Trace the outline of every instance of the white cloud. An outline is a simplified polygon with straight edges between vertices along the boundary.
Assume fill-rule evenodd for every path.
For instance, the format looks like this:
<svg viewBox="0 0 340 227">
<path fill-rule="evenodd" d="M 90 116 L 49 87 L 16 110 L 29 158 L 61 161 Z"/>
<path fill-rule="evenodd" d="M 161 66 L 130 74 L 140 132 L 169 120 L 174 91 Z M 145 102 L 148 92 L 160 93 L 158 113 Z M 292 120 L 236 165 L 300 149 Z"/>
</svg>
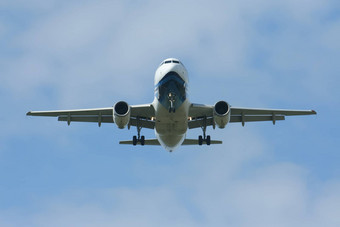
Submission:
<svg viewBox="0 0 340 227">
<path fill-rule="evenodd" d="M 170 166 L 165 167 L 164 171 L 174 171 L 172 177 L 165 177 L 161 182 L 139 187 L 127 187 L 87 189 L 75 189 L 53 197 L 41 198 L 32 206 L 40 208 L 17 218 L 21 211 L 13 210 L 1 214 L 0 223 L 6 226 L 13 223 L 18 225 L 35 226 L 162 226 L 296 226 L 338 226 L 340 219 L 338 215 L 340 207 L 339 203 L 340 197 L 339 188 L 340 182 L 334 181 L 323 183 L 311 184 L 309 180 L 311 173 L 302 167 L 292 163 L 285 163 L 266 161 L 266 165 L 260 160 L 269 154 L 261 152 L 262 148 L 254 134 L 245 135 L 246 145 L 237 135 L 230 137 L 229 144 L 210 151 L 201 152 L 193 151 L 182 164 L 175 163 Z"/>
<path fill-rule="evenodd" d="M 17 89 L 32 92 L 45 80 L 36 80 L 27 73 L 20 72 L 31 61 L 38 63 L 42 69 L 36 69 L 43 72 L 48 69 L 49 73 L 45 72 L 45 77 L 57 89 L 61 107 L 73 107 L 75 102 L 80 106 L 96 104 L 100 99 L 104 103 L 113 102 L 112 97 L 118 96 L 133 100 L 136 94 L 125 94 L 127 89 L 133 89 L 139 94 L 152 100 L 152 92 L 148 93 L 146 88 L 152 89 L 152 81 L 154 70 L 163 58 L 171 56 L 183 58 L 185 63 L 195 65 L 195 68 L 188 68 L 192 76 L 221 78 L 228 77 L 240 84 L 244 95 L 251 94 L 249 102 L 261 104 L 262 97 L 268 97 L 268 91 L 278 91 L 276 71 L 294 70 L 298 67 L 301 71 L 300 75 L 293 74 L 297 82 L 304 80 L 303 74 L 313 72 L 308 68 L 319 59 L 314 54 L 306 51 L 309 47 L 300 50 L 301 55 L 291 54 L 296 49 L 292 45 L 299 45 L 304 42 L 305 36 L 297 36 L 294 32 L 302 26 L 306 27 L 313 33 L 308 37 L 314 37 L 309 45 L 315 45 L 319 35 L 311 29 L 315 25 L 322 29 L 314 17 L 327 9 L 327 5 L 314 2 L 305 5 L 304 1 L 270 2 L 260 1 L 228 2 L 157 2 L 151 1 L 145 4 L 104 1 L 93 3 L 89 2 L 81 3 L 73 2 L 69 5 L 61 5 L 52 9 L 51 13 L 43 15 L 30 26 L 14 43 L 25 51 L 23 59 L 34 59 L 24 62 L 19 61 L 20 68 L 7 71 L 9 84 L 18 96 Z M 289 24 L 288 33 L 274 39 L 261 37 L 257 32 L 256 21 L 269 15 L 268 19 L 277 18 L 272 12 L 278 12 L 285 16 L 284 27 Z M 274 68 L 275 72 L 252 69 L 247 62 L 252 49 L 259 47 L 268 52 L 270 58 L 265 68 Z M 288 98 L 294 100 L 293 96 L 287 96 L 284 89 L 272 98 Z M 317 74 L 307 88 L 310 93 L 319 77 Z M 319 89 L 318 94 L 325 94 L 328 88 L 326 84 Z M 18 77 L 22 77 L 23 83 L 13 86 Z M 232 95 L 236 89 L 228 86 Z M 288 71 L 286 79 L 293 76 Z M 284 78 L 279 82 L 286 82 Z M 336 27 L 328 30 L 334 31 Z"/>
<path fill-rule="evenodd" d="M 41 1 L 22 3 L 24 9 L 46 12 L 39 15 L 12 43 L 13 47 L 20 52 L 19 57 L 8 57 L 3 62 L 1 88 L 11 100 L 6 102 L 17 115 L 25 114 L 26 105 L 54 108 L 74 108 L 104 106 L 120 99 L 131 100 L 152 100 L 153 76 L 155 68 L 162 59 L 170 56 L 179 57 L 190 66 L 189 71 L 198 83 L 198 87 L 191 87 L 199 99 L 212 103 L 229 92 L 232 104 L 237 106 L 241 102 L 248 104 L 265 104 L 273 100 L 296 101 L 294 89 L 299 88 L 299 94 L 312 95 L 313 100 L 326 101 L 334 92 L 333 102 L 338 96 L 337 77 L 323 74 L 325 67 L 334 72 L 334 65 L 321 60 L 324 56 L 328 59 L 338 55 L 332 49 L 338 49 L 338 23 L 327 26 L 315 21 L 328 3 L 298 1 L 272 2 L 259 0 L 238 2 L 174 1 L 161 2 L 153 1 L 143 4 L 105 1 L 80 3 L 74 2 L 70 5 L 59 5 L 52 1 L 39 7 Z M 161 225 L 190 226 L 300 226 L 339 226 L 339 182 L 331 179 L 329 183 L 319 182 L 319 189 L 308 181 L 313 172 L 293 163 L 283 163 L 272 160 L 268 142 L 249 129 L 230 125 L 219 136 L 226 138 L 224 146 L 209 148 L 198 148 L 190 154 L 182 155 L 188 160 L 164 167 L 172 176 L 157 184 L 143 184 L 139 187 L 85 190 L 80 189 L 40 199 L 37 210 L 25 215 L 20 208 L 0 213 L 0 225 L 63 226 L 81 225 L 86 226 L 157 226 Z M 20 135 L 34 124 L 27 125 L 25 117 L 13 119 L 15 115 L 0 119 L 4 129 L 1 139 Z M 264 35 L 255 25 L 258 20 L 276 18 L 273 12 L 277 12 L 284 17 L 282 33 L 274 37 Z M 255 69 L 249 65 L 249 53 L 258 52 L 257 48 L 269 55 L 264 68 Z M 288 70 L 302 70 L 281 78 L 271 72 Z M 321 57 L 316 55 L 319 49 L 307 50 L 316 46 L 326 52 Z M 210 92 L 207 97 L 202 97 L 202 91 L 208 88 Z M 212 78 L 222 83 L 209 86 Z M 55 95 L 51 95 L 43 89 L 54 89 Z M 303 28 L 311 33 L 303 34 L 298 31 Z M 188 150 L 180 148 L 177 155 Z"/>
</svg>

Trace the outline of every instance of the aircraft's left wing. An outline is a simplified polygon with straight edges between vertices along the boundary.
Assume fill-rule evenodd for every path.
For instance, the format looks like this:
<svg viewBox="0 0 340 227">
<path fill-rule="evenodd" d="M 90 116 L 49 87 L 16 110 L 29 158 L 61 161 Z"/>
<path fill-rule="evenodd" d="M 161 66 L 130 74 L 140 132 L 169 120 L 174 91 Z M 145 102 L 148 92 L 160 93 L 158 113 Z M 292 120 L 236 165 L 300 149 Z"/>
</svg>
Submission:
<svg viewBox="0 0 340 227">
<path fill-rule="evenodd" d="M 68 110 L 44 111 L 31 111 L 26 114 L 32 116 L 39 116 L 58 117 L 58 121 L 67 121 L 68 125 L 72 122 L 94 122 L 101 126 L 101 123 L 114 123 L 113 116 L 113 107 L 109 107 L 105 108 L 82 109 Z M 134 105 L 130 106 L 131 110 L 129 126 L 137 126 L 137 118 L 140 127 L 147 128 L 153 129 L 155 124 L 153 120 L 151 120 L 155 115 L 153 106 L 150 104 L 146 104 L 144 105 Z"/>
<path fill-rule="evenodd" d="M 245 122 L 268 121 L 272 121 L 274 125 L 276 121 L 281 120 L 285 120 L 285 116 L 304 115 L 312 115 L 317 113 L 313 110 L 297 110 L 275 109 L 266 109 L 250 108 L 246 108 L 230 107 L 230 123 L 240 122 L 244 126 Z M 197 104 L 192 104 L 189 111 L 189 117 L 190 119 L 188 123 L 189 129 L 203 127 L 204 125 L 209 126 L 214 126 L 213 111 L 214 106 Z"/>
<path fill-rule="evenodd" d="M 244 127 L 245 122 L 258 121 L 272 121 L 274 125 L 277 120 L 285 120 L 285 116 L 309 115 L 313 115 L 317 112 L 313 110 L 298 110 L 276 109 L 269 109 L 247 108 L 243 108 L 231 107 L 231 117 L 230 122 L 241 122 Z"/>
</svg>

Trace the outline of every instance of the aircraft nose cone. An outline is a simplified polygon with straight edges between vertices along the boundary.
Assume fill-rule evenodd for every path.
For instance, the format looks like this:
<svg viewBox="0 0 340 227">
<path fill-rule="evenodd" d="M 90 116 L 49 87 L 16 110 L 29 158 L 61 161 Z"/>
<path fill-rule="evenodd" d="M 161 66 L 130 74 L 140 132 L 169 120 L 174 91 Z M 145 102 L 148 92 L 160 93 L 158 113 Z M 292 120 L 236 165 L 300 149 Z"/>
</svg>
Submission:
<svg viewBox="0 0 340 227">
<path fill-rule="evenodd" d="M 173 64 L 169 65 L 169 69 L 168 67 L 169 72 L 172 71 L 179 73 L 182 67 L 178 64 Z"/>
</svg>

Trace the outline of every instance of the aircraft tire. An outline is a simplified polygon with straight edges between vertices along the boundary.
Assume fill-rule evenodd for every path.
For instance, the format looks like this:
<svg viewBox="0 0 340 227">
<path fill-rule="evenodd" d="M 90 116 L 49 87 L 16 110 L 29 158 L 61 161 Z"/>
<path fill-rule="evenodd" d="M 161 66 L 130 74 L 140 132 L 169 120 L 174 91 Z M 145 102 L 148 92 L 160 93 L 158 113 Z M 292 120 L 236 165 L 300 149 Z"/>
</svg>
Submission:
<svg viewBox="0 0 340 227">
<path fill-rule="evenodd" d="M 143 147 L 145 143 L 145 136 L 141 136 L 140 142 Z"/>
<path fill-rule="evenodd" d="M 211 143 L 211 138 L 209 134 L 206 139 L 206 144 L 209 146 Z"/>
<path fill-rule="evenodd" d="M 137 142 L 137 137 L 135 136 L 133 136 L 133 145 L 136 146 Z"/>
<path fill-rule="evenodd" d="M 199 136 L 198 139 L 198 144 L 201 146 L 203 144 L 203 140 L 202 136 Z"/>
</svg>

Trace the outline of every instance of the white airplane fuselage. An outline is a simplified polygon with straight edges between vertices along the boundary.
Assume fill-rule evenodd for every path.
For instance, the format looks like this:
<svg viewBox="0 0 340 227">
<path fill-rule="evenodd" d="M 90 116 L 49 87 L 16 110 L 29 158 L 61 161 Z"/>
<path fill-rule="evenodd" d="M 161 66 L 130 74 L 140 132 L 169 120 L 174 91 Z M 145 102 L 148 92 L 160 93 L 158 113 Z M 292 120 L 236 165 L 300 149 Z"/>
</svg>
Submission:
<svg viewBox="0 0 340 227">
<path fill-rule="evenodd" d="M 154 83 L 155 85 L 155 97 L 152 104 L 155 110 L 155 134 L 160 143 L 166 150 L 171 151 L 181 145 L 185 138 L 188 126 L 188 115 L 190 104 L 187 95 L 188 76 L 187 71 L 183 65 L 176 59 L 171 58 L 163 61 L 156 71 Z"/>
</svg>

